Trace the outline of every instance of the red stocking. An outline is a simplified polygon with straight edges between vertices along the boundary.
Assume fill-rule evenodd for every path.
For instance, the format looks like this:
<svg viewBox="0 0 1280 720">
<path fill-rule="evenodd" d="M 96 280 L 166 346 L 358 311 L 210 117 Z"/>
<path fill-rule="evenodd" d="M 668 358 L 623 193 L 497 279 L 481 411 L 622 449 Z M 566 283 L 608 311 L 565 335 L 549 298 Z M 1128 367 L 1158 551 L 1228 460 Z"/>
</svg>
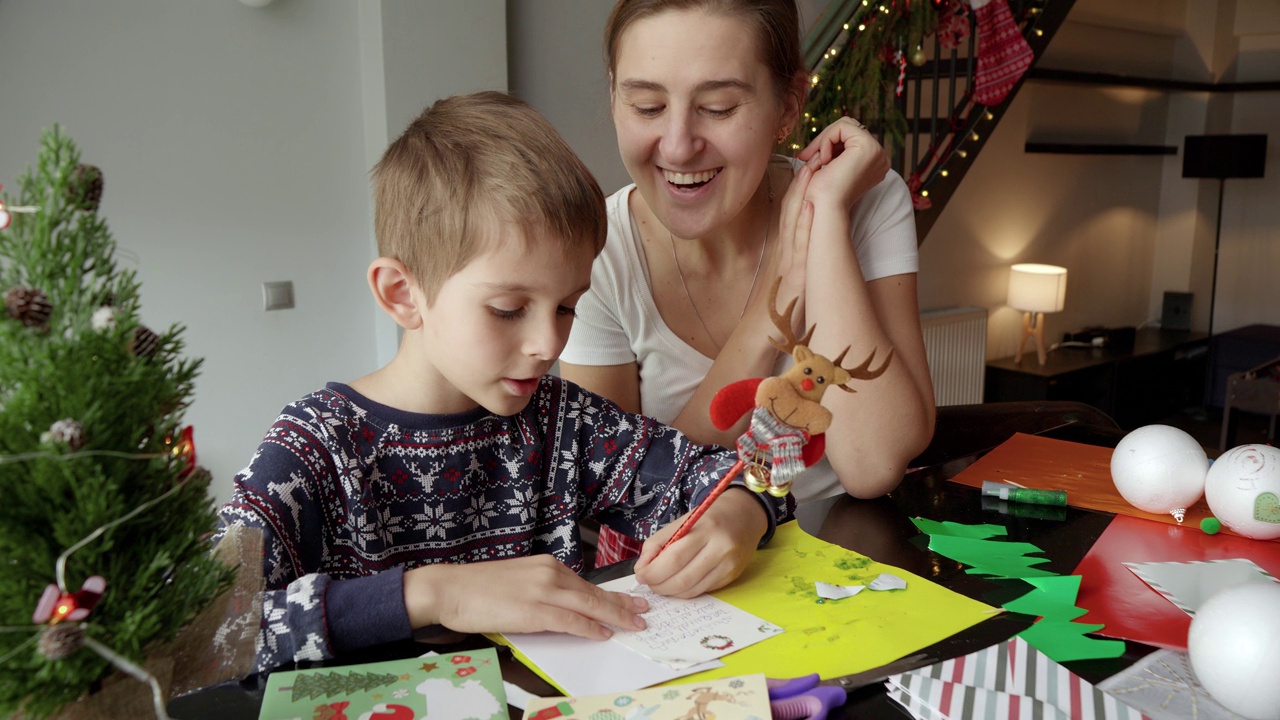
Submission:
<svg viewBox="0 0 1280 720">
<path fill-rule="evenodd" d="M 972 95 L 975 102 L 989 106 L 1000 104 L 1032 63 L 1035 55 L 1019 30 L 1006 0 L 970 0 L 979 24 L 977 30 L 978 37 L 977 64 Z"/>
</svg>

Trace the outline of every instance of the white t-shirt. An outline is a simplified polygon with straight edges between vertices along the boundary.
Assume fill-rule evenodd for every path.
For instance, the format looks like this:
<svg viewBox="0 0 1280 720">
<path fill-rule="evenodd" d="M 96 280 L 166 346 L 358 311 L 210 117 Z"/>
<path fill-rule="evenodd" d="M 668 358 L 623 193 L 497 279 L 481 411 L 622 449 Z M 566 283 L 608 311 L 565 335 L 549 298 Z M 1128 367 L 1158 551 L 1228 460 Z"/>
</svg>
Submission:
<svg viewBox="0 0 1280 720">
<path fill-rule="evenodd" d="M 687 344 L 665 324 L 653 299 L 639 240 L 634 231 L 627 200 L 635 184 L 624 187 L 606 199 L 609 223 L 606 246 L 593 264 L 591 288 L 578 302 L 571 336 L 560 358 L 567 363 L 588 366 L 616 365 L 634 362 L 639 366 L 641 412 L 668 424 L 679 414 L 711 368 L 713 361 Z M 893 172 L 861 198 L 852 209 L 852 238 L 864 278 L 868 281 L 918 271 L 917 239 L 909 189 L 899 175 Z M 824 459 L 797 478 L 792 490 L 800 504 L 837 494 L 843 490 L 828 461 Z M 793 363 L 789 355 L 781 355 L 774 371 L 778 375 Z M 827 445 L 840 442 L 838 437 L 827 436 Z"/>
</svg>

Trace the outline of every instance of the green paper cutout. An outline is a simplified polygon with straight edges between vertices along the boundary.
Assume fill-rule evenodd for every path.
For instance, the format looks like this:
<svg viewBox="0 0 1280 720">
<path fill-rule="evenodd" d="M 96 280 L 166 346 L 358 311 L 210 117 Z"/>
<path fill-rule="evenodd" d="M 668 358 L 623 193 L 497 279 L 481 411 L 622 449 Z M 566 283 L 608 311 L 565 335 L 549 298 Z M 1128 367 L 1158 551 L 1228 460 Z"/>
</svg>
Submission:
<svg viewBox="0 0 1280 720">
<path fill-rule="evenodd" d="M 1102 629 L 1103 625 L 1078 623 L 1044 618 L 1017 635 L 1056 662 L 1120 657 L 1125 649 L 1125 642 L 1121 640 L 1106 640 L 1089 637 L 1085 634 Z"/>
<path fill-rule="evenodd" d="M 1280 497 L 1270 491 L 1261 493 L 1255 498 L 1254 509 L 1254 519 L 1261 522 L 1265 522 L 1275 524 L 1280 524 Z"/>
<path fill-rule="evenodd" d="M 973 539 L 983 539 L 998 535 L 1003 536 L 1007 535 L 1007 530 L 1004 526 L 990 524 L 970 525 L 948 521 L 940 522 L 918 517 L 910 518 L 920 532 L 933 536 L 941 535 L 972 538 Z"/>
<path fill-rule="evenodd" d="M 1063 575 L 1031 566 L 1046 562 L 1049 558 L 1029 557 L 1030 553 L 1043 553 L 1042 549 L 1029 543 L 987 539 L 994 536 L 1007 534 L 1004 527 L 992 525 L 967 525 L 913 518 L 916 527 L 929 535 L 929 550 L 969 566 L 966 573 L 1024 580 L 1033 586 L 1033 591 L 1003 605 L 1004 609 L 1039 617 L 1038 621 L 1018 635 L 1056 662 L 1087 659 L 1115 658 L 1124 653 L 1125 641 L 1087 637 L 1087 633 L 1101 629 L 1105 626 L 1071 622 L 1088 612 L 1075 605 L 1082 577 L 1074 575 Z M 1277 517 L 1280 518 L 1280 498 L 1277 498 Z"/>
<path fill-rule="evenodd" d="M 1034 586 L 1030 592 L 1003 605 L 1006 610 L 1049 619 L 1067 621 L 1073 620 L 1087 613 L 1088 611 L 1075 605 L 1082 577 L 1075 575 L 1064 576 L 1059 575 L 1050 577 L 1028 578 L 1024 580 Z"/>
</svg>

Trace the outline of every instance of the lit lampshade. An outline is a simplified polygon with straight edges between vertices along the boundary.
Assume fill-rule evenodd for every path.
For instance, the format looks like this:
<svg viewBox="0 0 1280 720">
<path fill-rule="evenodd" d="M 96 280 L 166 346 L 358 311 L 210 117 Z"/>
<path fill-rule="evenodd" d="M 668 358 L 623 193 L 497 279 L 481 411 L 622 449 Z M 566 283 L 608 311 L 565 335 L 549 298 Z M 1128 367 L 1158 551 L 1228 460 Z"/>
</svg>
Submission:
<svg viewBox="0 0 1280 720">
<path fill-rule="evenodd" d="M 1047 359 L 1043 337 L 1043 314 L 1047 312 L 1057 312 L 1064 309 L 1067 269 L 1059 266 L 1030 263 L 1014 264 L 1010 270 L 1008 294 L 1008 304 L 1015 309 L 1023 311 L 1023 332 L 1014 362 L 1020 362 L 1024 346 L 1028 337 L 1034 337 L 1039 364 L 1044 365 Z"/>
</svg>

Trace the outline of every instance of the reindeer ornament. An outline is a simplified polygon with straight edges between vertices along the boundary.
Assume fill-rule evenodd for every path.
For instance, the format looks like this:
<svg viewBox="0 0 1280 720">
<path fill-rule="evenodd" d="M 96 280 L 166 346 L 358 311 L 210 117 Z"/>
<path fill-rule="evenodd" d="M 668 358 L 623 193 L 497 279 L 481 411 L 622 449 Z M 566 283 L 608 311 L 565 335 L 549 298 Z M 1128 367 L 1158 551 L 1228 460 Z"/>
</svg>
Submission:
<svg viewBox="0 0 1280 720">
<path fill-rule="evenodd" d="M 892 349 L 877 369 L 870 369 L 875 350 L 857 367 L 845 368 L 840 365 L 850 347 L 845 348 L 833 361 L 807 347 L 817 326 L 811 325 L 803 337 L 796 337 L 793 328 L 793 315 L 797 299 L 793 298 L 781 315 L 776 310 L 781 277 L 772 284 L 769 301 L 770 317 L 783 336 L 782 342 L 770 337 L 771 345 L 793 357 L 795 365 L 780 376 L 742 380 L 723 388 L 714 396 L 710 408 L 712 422 L 721 430 L 729 429 L 750 409 L 751 419 L 747 431 L 738 438 L 737 447 L 740 461 L 748 467 L 743 480 L 749 489 L 781 497 L 789 493 L 794 477 L 821 458 L 825 449 L 825 433 L 832 420 L 831 412 L 820 404 L 827 388 L 834 387 L 849 393 L 857 392 L 846 385 L 853 380 L 870 380 L 884 374 L 892 359 Z"/>
<path fill-rule="evenodd" d="M 737 440 L 738 461 L 668 540 L 664 548 L 684 536 L 706 509 L 745 467 L 744 482 L 749 489 L 779 497 L 787 495 L 796 476 L 821 458 L 825 450 L 825 433 L 832 421 L 831 412 L 820 404 L 827 388 L 834 387 L 849 393 L 857 392 L 846 385 L 852 381 L 876 379 L 886 371 L 893 357 L 892 347 L 879 367 L 871 369 L 875 350 L 858 366 L 846 369 L 840 365 L 849 349 L 848 345 L 833 361 L 807 347 L 817 326 L 812 324 L 802 337 L 796 337 L 793 328 L 793 314 L 798 298 L 793 298 L 781 314 L 776 310 L 781 278 L 776 278 L 770 290 L 769 311 L 774 324 L 782 333 L 783 341 L 770 338 L 772 346 L 793 356 L 794 365 L 780 376 L 745 379 L 726 386 L 716 393 L 710 405 L 711 420 L 718 429 L 727 430 L 749 412 L 751 417 L 747 430 Z"/>
</svg>

